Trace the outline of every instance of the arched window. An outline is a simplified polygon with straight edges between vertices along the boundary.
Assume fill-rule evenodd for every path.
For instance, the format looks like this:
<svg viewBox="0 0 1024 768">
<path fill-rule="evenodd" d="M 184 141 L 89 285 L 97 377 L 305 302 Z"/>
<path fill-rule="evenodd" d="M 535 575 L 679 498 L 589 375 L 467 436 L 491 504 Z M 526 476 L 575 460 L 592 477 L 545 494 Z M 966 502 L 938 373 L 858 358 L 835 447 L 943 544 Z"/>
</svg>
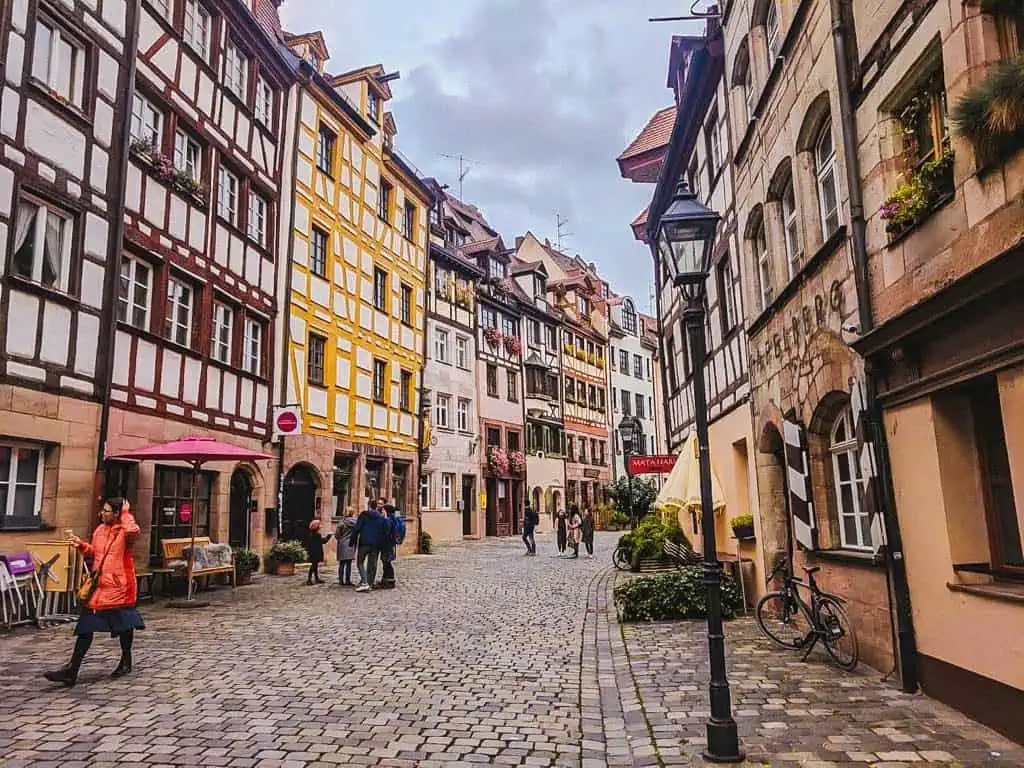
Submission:
<svg viewBox="0 0 1024 768">
<path fill-rule="evenodd" d="M 832 425 L 829 449 L 834 475 L 834 492 L 842 547 L 848 549 L 872 549 L 870 526 L 868 513 L 861 505 L 861 494 L 866 483 L 861 474 L 858 458 L 858 446 L 850 406 L 845 406 Z"/>
<path fill-rule="evenodd" d="M 767 241 L 764 220 L 760 219 L 757 223 L 751 235 L 750 240 L 752 245 L 758 278 L 758 297 L 761 310 L 766 309 L 771 302 L 773 294 L 771 274 L 771 259 Z"/>
<path fill-rule="evenodd" d="M 818 195 L 823 239 L 827 240 L 840 226 L 839 198 L 835 151 L 832 137 L 830 120 L 826 119 L 819 131 L 814 146 Z"/>
<path fill-rule="evenodd" d="M 636 335 L 637 331 L 637 316 L 634 305 L 630 299 L 626 299 L 623 304 L 622 313 L 623 330 L 630 335 Z"/>
<path fill-rule="evenodd" d="M 748 42 L 745 38 L 741 45 L 734 64 L 732 78 L 732 86 L 741 89 L 745 108 L 744 116 L 747 123 L 754 118 L 754 110 L 757 95 L 754 91 L 753 70 L 750 59 Z"/>
<path fill-rule="evenodd" d="M 793 180 L 791 175 L 783 189 L 781 196 L 781 203 L 783 218 L 785 244 L 790 278 L 792 278 L 799 269 L 802 252 L 799 231 L 800 224 L 797 212 Z"/>
<path fill-rule="evenodd" d="M 775 0 L 771 0 L 767 6 L 765 20 L 764 29 L 768 70 L 770 72 L 781 49 L 781 25 L 778 4 Z"/>
</svg>

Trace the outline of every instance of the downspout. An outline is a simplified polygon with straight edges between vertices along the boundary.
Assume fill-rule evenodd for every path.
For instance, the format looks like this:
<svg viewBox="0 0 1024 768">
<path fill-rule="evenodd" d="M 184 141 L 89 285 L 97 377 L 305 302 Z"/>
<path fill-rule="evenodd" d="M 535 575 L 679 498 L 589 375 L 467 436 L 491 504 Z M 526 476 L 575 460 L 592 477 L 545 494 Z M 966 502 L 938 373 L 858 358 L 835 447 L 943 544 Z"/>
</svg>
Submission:
<svg viewBox="0 0 1024 768">
<path fill-rule="evenodd" d="M 866 387 L 869 432 L 876 449 L 878 476 L 875 501 L 882 516 L 887 542 L 883 552 L 892 595 L 891 611 L 895 617 L 897 650 L 903 692 L 912 693 L 918 689 L 917 653 L 910 596 L 900 530 L 896 514 L 895 496 L 881 410 L 870 365 L 866 365 Z M 866 226 L 857 142 L 857 130 L 847 47 L 847 32 L 843 12 L 843 0 L 830 0 L 832 34 L 840 102 L 842 135 L 851 212 L 851 241 L 859 320 L 859 335 L 865 335 L 874 327 L 866 242 Z"/>
<path fill-rule="evenodd" d="M 424 446 L 425 430 L 424 404 L 425 392 L 425 371 L 427 363 L 429 319 L 429 309 L 431 305 L 432 293 L 430 287 L 431 283 L 431 268 L 430 215 L 428 210 L 427 219 L 427 234 L 424 281 L 424 314 L 422 348 L 421 347 L 422 361 L 419 373 L 419 381 L 417 402 L 418 418 L 418 446 L 417 485 L 415 491 L 417 518 L 417 539 L 415 543 L 415 552 L 422 555 L 423 531 L 423 508 L 420 490 L 425 479 L 425 458 L 426 446 Z M 432 204 L 437 205 L 436 199 Z"/>
<path fill-rule="evenodd" d="M 131 102 L 136 74 L 138 57 L 138 46 L 141 11 L 141 0 L 136 0 L 132 5 L 131 39 L 126 41 L 126 55 L 127 63 L 126 82 L 118 89 L 124 96 L 121 144 L 118 172 L 117 201 L 112 210 L 116 212 L 116 219 L 108 248 L 108 261 L 103 318 L 107 332 L 102 374 L 104 388 L 99 427 L 95 486 L 95 495 L 98 502 L 102 499 L 111 406 L 112 380 L 114 365 L 117 323 L 116 319 L 117 291 L 124 247 L 126 180 L 130 155 L 129 151 Z"/>
</svg>

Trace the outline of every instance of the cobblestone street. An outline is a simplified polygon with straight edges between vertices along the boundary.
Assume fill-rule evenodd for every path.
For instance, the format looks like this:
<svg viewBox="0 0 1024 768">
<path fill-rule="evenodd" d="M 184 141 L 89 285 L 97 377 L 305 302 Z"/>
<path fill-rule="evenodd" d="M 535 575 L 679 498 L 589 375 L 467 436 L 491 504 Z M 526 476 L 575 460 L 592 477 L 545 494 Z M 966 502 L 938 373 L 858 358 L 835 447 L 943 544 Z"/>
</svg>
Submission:
<svg viewBox="0 0 1024 768">
<path fill-rule="evenodd" d="M 706 703 L 706 642 L 699 622 L 619 628 L 611 603 L 611 589 L 619 575 L 607 568 L 615 536 L 599 535 L 597 557 L 571 562 L 554 558 L 551 537 L 541 538 L 539 558 L 524 558 L 518 540 L 443 546 L 437 555 L 401 560 L 399 589 L 361 595 L 334 585 L 305 587 L 302 577 L 261 579 L 255 586 L 211 592 L 212 607 L 191 612 L 143 606 L 148 628 L 137 637 L 135 674 L 118 682 L 106 678 L 116 663 L 116 642 L 98 636 L 77 687 L 65 691 L 41 680 L 41 671 L 62 664 L 71 647 L 71 626 L 44 631 L 22 630 L 0 640 L 0 751 L 3 768 L 124 764 L 183 766 L 470 765 L 474 764 L 596 766 L 698 764 Z M 871 674 L 846 675 L 816 656 L 804 665 L 793 655 L 773 653 L 748 619 L 727 625 L 736 715 L 750 763 L 775 766 L 880 765 L 1024 766 L 1024 751 L 933 701 L 903 695 Z"/>
</svg>

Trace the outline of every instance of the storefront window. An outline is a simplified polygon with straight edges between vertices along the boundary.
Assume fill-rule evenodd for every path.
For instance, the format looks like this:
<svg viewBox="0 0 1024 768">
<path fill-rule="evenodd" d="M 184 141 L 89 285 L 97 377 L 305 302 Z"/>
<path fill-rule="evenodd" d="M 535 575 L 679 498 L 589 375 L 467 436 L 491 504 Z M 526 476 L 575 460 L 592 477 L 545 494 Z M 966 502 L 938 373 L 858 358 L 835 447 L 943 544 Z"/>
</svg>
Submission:
<svg viewBox="0 0 1024 768">
<path fill-rule="evenodd" d="M 410 473 L 410 464 L 395 462 L 393 466 L 392 485 L 393 504 L 407 516 L 409 512 L 406 508 L 407 503 L 408 481 Z"/>
<path fill-rule="evenodd" d="M 190 537 L 192 531 L 192 520 L 184 521 L 181 514 L 183 504 L 191 504 L 193 471 L 187 469 L 156 467 L 155 479 L 150 555 L 154 560 L 160 560 L 162 556 L 161 542 L 165 539 Z M 211 490 L 215 473 L 202 472 L 197 475 L 196 503 L 190 514 L 195 517 L 195 536 L 209 536 L 209 518 Z"/>
<path fill-rule="evenodd" d="M 348 507 L 354 505 L 351 497 L 352 489 L 352 479 L 356 457 L 348 456 L 338 456 L 335 458 L 333 484 L 334 504 L 334 514 L 337 518 L 346 516 Z"/>
<path fill-rule="evenodd" d="M 382 495 L 383 462 L 367 460 L 366 465 L 366 488 L 365 492 L 368 504 L 373 505 Z"/>
</svg>

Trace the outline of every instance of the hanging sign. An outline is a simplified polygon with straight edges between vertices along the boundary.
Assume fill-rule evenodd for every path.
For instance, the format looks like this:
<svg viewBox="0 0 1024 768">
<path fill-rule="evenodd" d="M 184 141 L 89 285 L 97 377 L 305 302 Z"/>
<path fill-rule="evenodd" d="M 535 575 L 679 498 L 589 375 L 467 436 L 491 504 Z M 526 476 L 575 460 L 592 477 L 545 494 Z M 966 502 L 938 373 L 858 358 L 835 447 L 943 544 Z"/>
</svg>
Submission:
<svg viewBox="0 0 1024 768">
<path fill-rule="evenodd" d="M 662 474 L 671 472 L 676 463 L 678 457 L 670 455 L 658 455 L 656 456 L 630 456 L 628 464 L 628 473 L 632 475 L 649 474 Z"/>
<path fill-rule="evenodd" d="M 180 507 L 179 512 L 179 517 L 182 523 L 187 523 L 191 521 L 192 511 L 190 502 L 183 502 Z"/>
<path fill-rule="evenodd" d="M 284 437 L 301 434 L 302 430 L 301 421 L 301 408 L 298 406 L 282 406 L 274 408 L 273 415 L 273 438 L 276 440 Z"/>
</svg>

